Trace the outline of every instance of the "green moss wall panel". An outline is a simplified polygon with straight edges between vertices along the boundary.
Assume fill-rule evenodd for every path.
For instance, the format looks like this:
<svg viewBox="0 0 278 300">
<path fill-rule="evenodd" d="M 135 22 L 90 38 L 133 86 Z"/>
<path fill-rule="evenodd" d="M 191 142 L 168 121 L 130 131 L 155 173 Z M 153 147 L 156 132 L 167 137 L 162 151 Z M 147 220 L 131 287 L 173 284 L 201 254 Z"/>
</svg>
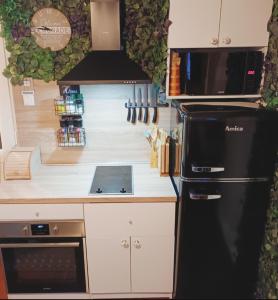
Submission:
<svg viewBox="0 0 278 300">
<path fill-rule="evenodd" d="M 168 28 L 170 24 L 168 20 L 169 4 L 169 0 L 126 0 L 126 6 L 125 15 L 126 13 L 124 36 L 125 34 L 127 52 L 130 58 L 139 64 L 154 82 L 160 85 L 164 85 L 165 81 L 167 64 L 167 40 Z"/>
<path fill-rule="evenodd" d="M 257 298 L 266 299 L 278 299 L 278 169 L 277 167 L 274 179 L 274 183 L 271 192 L 271 197 L 270 206 L 268 211 L 266 232 L 265 235 L 265 239 L 260 260 L 259 273 L 259 278 L 257 294 Z M 273 109 L 278 108 L 278 0 L 274 0 L 273 11 L 271 18 L 268 25 L 270 36 L 267 57 L 266 56 L 265 68 L 266 72 L 263 92 L 263 96 L 269 108 Z M 278 131 L 278 128 L 273 129 Z"/>
<path fill-rule="evenodd" d="M 23 77 L 29 77 L 46 81 L 57 80 L 61 78 L 73 68 L 88 52 L 91 46 L 90 4 L 90 0 L 1 0 L 0 5 L 0 19 L 2 30 L 2 34 L 6 42 L 6 48 L 11 54 L 7 68 L 4 71 L 4 75 L 9 78 L 13 84 L 22 84 Z M 67 18 L 71 27 L 71 38 L 66 47 L 59 51 L 51 51 L 50 48 L 40 48 L 36 43 L 31 31 L 31 23 L 32 17 L 36 12 L 43 8 L 54 8 L 60 10 Z"/>
</svg>

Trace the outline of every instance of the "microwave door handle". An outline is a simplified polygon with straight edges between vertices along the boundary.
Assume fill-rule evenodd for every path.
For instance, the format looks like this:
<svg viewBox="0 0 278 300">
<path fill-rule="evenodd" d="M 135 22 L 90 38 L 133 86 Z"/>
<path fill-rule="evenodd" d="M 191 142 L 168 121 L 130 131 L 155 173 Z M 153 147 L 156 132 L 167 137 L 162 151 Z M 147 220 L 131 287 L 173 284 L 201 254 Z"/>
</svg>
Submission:
<svg viewBox="0 0 278 300">
<path fill-rule="evenodd" d="M 73 243 L 22 243 L 0 244 L 0 249 L 3 248 L 3 249 L 8 248 L 78 248 L 80 244 L 81 243 L 75 242 Z"/>
<path fill-rule="evenodd" d="M 198 167 L 192 166 L 192 171 L 196 173 L 211 173 L 224 172 L 225 170 L 225 168 L 223 167 Z"/>
<path fill-rule="evenodd" d="M 213 200 L 222 198 L 222 195 L 218 194 L 200 194 L 190 193 L 189 196 L 190 194 L 190 199 L 193 200 Z"/>
</svg>

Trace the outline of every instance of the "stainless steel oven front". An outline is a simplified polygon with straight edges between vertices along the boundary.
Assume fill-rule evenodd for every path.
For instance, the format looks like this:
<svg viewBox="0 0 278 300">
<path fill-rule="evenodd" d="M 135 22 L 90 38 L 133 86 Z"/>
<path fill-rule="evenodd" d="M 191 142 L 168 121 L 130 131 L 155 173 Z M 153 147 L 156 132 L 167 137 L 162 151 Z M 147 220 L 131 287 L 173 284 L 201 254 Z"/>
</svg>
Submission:
<svg viewBox="0 0 278 300">
<path fill-rule="evenodd" d="M 0 249 L 2 253 L 5 273 L 9 293 L 79 293 L 87 292 L 88 288 L 85 237 L 84 221 L 60 221 L 26 222 L 0 222 Z"/>
</svg>

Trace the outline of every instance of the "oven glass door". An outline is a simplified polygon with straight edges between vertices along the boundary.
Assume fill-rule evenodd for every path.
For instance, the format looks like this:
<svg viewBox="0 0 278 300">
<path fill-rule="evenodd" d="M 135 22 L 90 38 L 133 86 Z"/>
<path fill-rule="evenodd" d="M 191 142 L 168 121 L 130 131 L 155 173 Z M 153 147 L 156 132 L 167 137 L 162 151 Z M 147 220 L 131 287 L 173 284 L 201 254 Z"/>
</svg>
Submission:
<svg viewBox="0 0 278 300">
<path fill-rule="evenodd" d="M 0 239 L 0 247 L 2 252 L 9 293 L 48 293 L 71 292 L 86 292 L 83 240 L 82 238 L 23 238 L 19 239 Z"/>
</svg>

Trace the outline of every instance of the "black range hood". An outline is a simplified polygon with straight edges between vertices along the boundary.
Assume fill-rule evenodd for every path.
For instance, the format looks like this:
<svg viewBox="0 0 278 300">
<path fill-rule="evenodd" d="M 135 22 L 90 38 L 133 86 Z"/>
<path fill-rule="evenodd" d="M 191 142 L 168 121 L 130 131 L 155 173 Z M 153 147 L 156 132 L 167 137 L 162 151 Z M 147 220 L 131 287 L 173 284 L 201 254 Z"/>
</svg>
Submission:
<svg viewBox="0 0 278 300">
<path fill-rule="evenodd" d="M 122 49 L 121 42 L 121 27 L 123 27 L 123 18 L 121 21 L 121 13 L 124 17 L 124 10 L 123 1 L 117 0 L 91 0 L 90 6 L 91 10 L 91 21 L 92 43 L 93 51 L 89 53 L 86 57 L 58 82 L 59 85 L 79 85 L 102 84 L 144 84 L 151 83 L 151 81 L 147 74 L 143 71 L 139 65 L 132 61 Z"/>
<path fill-rule="evenodd" d="M 124 51 L 115 50 L 111 51 L 105 50 L 107 51 L 91 51 L 86 57 L 58 82 L 59 85 L 78 85 L 101 84 L 146 84 L 151 83 L 151 81 L 147 74 L 134 62 L 130 59 Z"/>
</svg>

